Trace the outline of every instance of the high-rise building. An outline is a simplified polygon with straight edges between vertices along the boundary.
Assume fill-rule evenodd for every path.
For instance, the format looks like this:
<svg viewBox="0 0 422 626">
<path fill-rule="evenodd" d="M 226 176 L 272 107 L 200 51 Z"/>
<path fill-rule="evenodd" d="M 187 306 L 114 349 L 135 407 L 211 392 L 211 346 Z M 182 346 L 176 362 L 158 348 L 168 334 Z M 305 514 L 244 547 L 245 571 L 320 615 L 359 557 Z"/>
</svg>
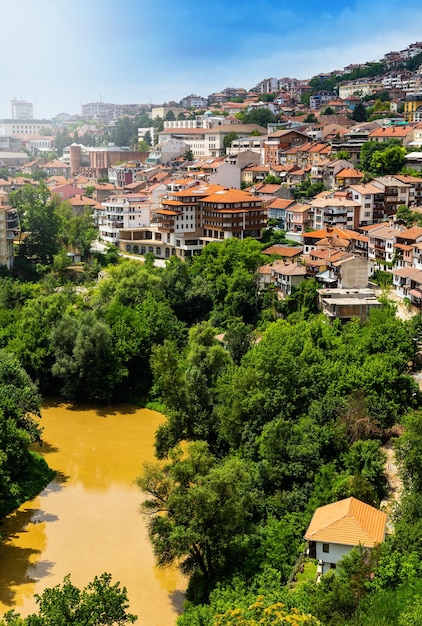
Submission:
<svg viewBox="0 0 422 626">
<path fill-rule="evenodd" d="M 12 120 L 32 120 L 34 116 L 33 115 L 33 104 L 29 102 L 23 100 L 19 100 L 14 97 L 11 102 L 12 116 Z"/>
</svg>

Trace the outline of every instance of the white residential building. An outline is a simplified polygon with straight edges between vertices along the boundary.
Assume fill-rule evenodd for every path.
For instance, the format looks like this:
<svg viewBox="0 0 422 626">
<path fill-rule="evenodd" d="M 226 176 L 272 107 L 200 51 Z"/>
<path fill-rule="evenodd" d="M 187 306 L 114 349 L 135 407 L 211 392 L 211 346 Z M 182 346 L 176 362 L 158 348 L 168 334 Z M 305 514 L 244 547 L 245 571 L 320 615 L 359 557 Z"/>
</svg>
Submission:
<svg viewBox="0 0 422 626">
<path fill-rule="evenodd" d="M 98 221 L 99 232 L 100 238 L 107 242 L 118 246 L 120 229 L 149 227 L 150 223 L 150 203 L 145 196 L 138 194 L 131 194 L 126 196 L 113 196 L 101 204 L 101 208 L 95 210 L 95 215 Z"/>
</svg>

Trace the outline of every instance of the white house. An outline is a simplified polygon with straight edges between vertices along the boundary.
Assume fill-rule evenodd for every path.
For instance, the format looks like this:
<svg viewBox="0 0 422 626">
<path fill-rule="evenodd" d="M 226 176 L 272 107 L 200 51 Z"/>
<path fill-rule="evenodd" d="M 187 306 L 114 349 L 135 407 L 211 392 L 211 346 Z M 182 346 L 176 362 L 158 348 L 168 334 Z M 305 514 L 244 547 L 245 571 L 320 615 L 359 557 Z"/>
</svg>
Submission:
<svg viewBox="0 0 422 626">
<path fill-rule="evenodd" d="M 386 528 L 387 517 L 385 513 L 353 497 L 351 497 L 320 507 L 316 510 L 303 539 L 308 540 L 309 550 L 309 557 L 318 559 L 322 574 L 334 568 L 341 558 L 350 552 L 352 548 L 359 545 L 371 549 L 384 541 Z"/>
<path fill-rule="evenodd" d="M 126 196 L 119 195 L 110 197 L 107 201 L 102 203 L 101 209 L 95 209 L 95 215 L 98 219 L 99 235 L 104 241 L 118 246 L 120 238 L 120 229 L 148 227 L 150 223 L 150 202 L 148 202 L 146 197 L 138 194 L 131 194 Z"/>
</svg>

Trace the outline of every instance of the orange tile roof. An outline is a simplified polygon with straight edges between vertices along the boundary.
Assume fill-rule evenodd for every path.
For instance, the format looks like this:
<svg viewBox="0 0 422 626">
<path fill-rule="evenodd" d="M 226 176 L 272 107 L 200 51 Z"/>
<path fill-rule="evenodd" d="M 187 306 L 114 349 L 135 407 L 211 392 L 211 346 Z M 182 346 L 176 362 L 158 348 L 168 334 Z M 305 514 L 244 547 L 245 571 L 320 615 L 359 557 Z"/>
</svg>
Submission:
<svg viewBox="0 0 422 626">
<path fill-rule="evenodd" d="M 275 244 L 262 251 L 265 255 L 278 255 L 286 257 L 293 257 L 298 255 L 303 252 L 303 248 L 298 246 L 294 247 L 280 244 Z"/>
<path fill-rule="evenodd" d="M 301 237 L 305 238 L 309 237 L 315 239 L 324 239 L 328 237 L 337 237 L 341 239 L 355 240 L 364 241 L 368 241 L 367 237 L 359 234 L 351 230 L 334 227 L 330 233 L 325 229 L 314 231 L 302 233 Z"/>
<path fill-rule="evenodd" d="M 400 244 L 397 243 L 393 245 L 393 247 L 402 250 L 406 251 L 410 251 L 414 248 L 413 247 L 412 245 Z"/>
<path fill-rule="evenodd" d="M 422 227 L 416 226 L 412 227 L 405 230 L 401 231 L 396 235 L 400 238 L 411 239 L 416 240 L 417 238 L 422 236 Z"/>
<path fill-rule="evenodd" d="M 351 546 L 360 545 L 371 548 L 384 541 L 387 517 L 385 513 L 352 497 L 340 501 L 318 508 L 315 512 L 304 537 L 305 539 Z"/>
<path fill-rule="evenodd" d="M 177 211 L 173 211 L 168 209 L 160 209 L 155 212 L 158 214 L 167 215 L 178 216 L 176 215 L 181 215 L 181 213 Z"/>
<path fill-rule="evenodd" d="M 185 206 L 186 203 L 181 202 L 181 201 L 169 199 L 164 199 L 164 197 L 161 201 L 162 205 L 181 206 Z"/>
<path fill-rule="evenodd" d="M 305 265 L 300 265 L 296 263 L 285 263 L 282 261 L 274 261 L 272 268 L 275 273 L 286 276 L 305 276 L 307 272 Z"/>
<path fill-rule="evenodd" d="M 286 199 L 282 198 L 277 198 L 273 200 L 268 203 L 267 208 L 276 209 L 285 209 L 295 204 L 295 200 Z"/>
<path fill-rule="evenodd" d="M 389 127 L 382 127 L 375 129 L 369 133 L 369 138 L 378 137 L 406 137 L 413 128 L 407 127 L 402 127 L 393 126 Z"/>
<path fill-rule="evenodd" d="M 261 201 L 261 198 L 244 191 L 235 189 L 221 189 L 221 188 L 205 198 L 205 202 L 218 203 L 229 203 L 250 202 L 254 202 Z"/>
<path fill-rule="evenodd" d="M 199 186 L 192 186 L 186 189 L 171 193 L 178 198 L 200 196 L 204 197 L 211 194 L 224 189 L 221 185 L 205 185 Z"/>
<path fill-rule="evenodd" d="M 336 174 L 336 178 L 342 177 L 349 178 L 363 178 L 364 174 L 360 172 L 353 168 L 345 168 L 341 170 Z"/>
</svg>

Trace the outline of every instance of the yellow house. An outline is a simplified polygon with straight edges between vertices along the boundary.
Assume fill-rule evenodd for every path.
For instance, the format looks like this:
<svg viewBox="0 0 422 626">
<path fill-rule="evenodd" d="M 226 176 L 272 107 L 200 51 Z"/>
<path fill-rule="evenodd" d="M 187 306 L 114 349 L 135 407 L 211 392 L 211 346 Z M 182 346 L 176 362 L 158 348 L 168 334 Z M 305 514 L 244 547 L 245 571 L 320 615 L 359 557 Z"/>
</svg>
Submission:
<svg viewBox="0 0 422 626">
<path fill-rule="evenodd" d="M 422 121 L 422 94 L 407 95 L 404 104 L 404 113 L 405 117 L 408 122 L 417 122 Z"/>
</svg>

